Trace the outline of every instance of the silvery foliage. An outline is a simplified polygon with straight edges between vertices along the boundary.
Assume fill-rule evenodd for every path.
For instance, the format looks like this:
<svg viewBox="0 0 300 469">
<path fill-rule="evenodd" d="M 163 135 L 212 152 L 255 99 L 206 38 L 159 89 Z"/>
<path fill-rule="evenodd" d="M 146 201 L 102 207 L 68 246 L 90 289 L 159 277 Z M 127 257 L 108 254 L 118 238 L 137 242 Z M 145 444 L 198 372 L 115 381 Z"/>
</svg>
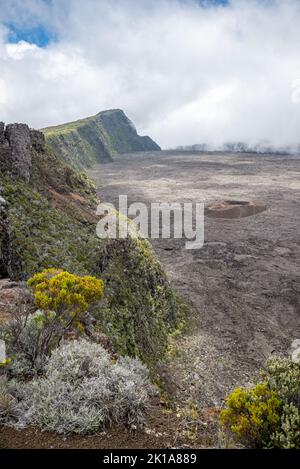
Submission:
<svg viewBox="0 0 300 469">
<path fill-rule="evenodd" d="M 285 449 L 300 449 L 300 416 L 299 409 L 295 405 L 290 403 L 283 406 L 283 410 L 281 418 L 281 427 L 279 431 L 272 435 L 271 440 L 272 445 L 276 448 Z"/>
<path fill-rule="evenodd" d="M 0 424 L 4 424 L 14 417 L 17 404 L 17 400 L 14 395 L 14 392 L 11 392 L 8 382 L 5 376 L 1 376 L 0 379 Z"/>
<path fill-rule="evenodd" d="M 292 403 L 300 409 L 300 363 L 287 358 L 276 357 L 271 359 L 267 363 L 267 370 L 266 379 L 270 388 L 275 390 L 283 401 Z"/>
<path fill-rule="evenodd" d="M 28 415 L 32 423 L 36 423 L 43 428 L 60 433 L 67 433 L 72 432 L 82 434 L 94 432 L 112 423 L 141 424 L 148 400 L 153 391 L 146 367 L 138 360 L 127 357 L 121 358 L 115 363 L 108 354 L 100 345 L 83 340 L 63 343 L 59 348 L 54 350 L 45 367 L 45 377 L 34 379 L 26 385 L 25 397 L 19 407 L 24 412 L 15 425 L 22 426 L 28 424 Z"/>
<path fill-rule="evenodd" d="M 0 376 L 0 425 L 4 425 L 13 426 L 17 428 L 22 428 L 31 423 L 32 419 L 32 410 L 26 402 L 26 400 L 28 393 L 28 387 L 26 383 L 18 381 L 14 379 L 8 380 L 6 376 Z"/>
<path fill-rule="evenodd" d="M 271 439 L 271 443 L 275 448 L 290 449 L 300 449 L 300 362 L 289 358 L 281 358 L 277 357 L 269 360 L 267 364 L 267 372 L 266 379 L 268 384 L 271 389 L 275 390 L 283 402 L 280 430 L 275 432 Z"/>
</svg>

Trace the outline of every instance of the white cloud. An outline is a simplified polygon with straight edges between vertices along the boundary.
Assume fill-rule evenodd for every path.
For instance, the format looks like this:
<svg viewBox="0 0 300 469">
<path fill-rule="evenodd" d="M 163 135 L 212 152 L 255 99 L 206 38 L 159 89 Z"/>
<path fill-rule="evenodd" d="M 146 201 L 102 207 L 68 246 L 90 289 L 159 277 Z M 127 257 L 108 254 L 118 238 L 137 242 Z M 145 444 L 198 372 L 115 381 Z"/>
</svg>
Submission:
<svg viewBox="0 0 300 469">
<path fill-rule="evenodd" d="M 42 24 L 57 35 L 58 41 L 43 49 L 25 42 L 7 46 L 0 28 L 0 79 L 6 83 L 5 99 L 0 100 L 0 121 L 24 121 L 37 128 L 93 114 L 103 109 L 116 107 L 123 108 L 136 124 L 139 130 L 149 134 L 165 147 L 205 142 L 218 143 L 230 140 L 258 141 L 269 138 L 275 145 L 300 141 L 300 105 L 293 100 L 294 83 L 300 76 L 300 56 L 299 52 L 300 34 L 300 6 L 298 0 L 291 0 L 268 2 L 233 0 L 230 7 L 201 8 L 196 1 L 117 0 L 113 2 L 106 0 L 54 0 L 46 6 L 41 0 L 11 1 L 0 0 L 0 20 L 8 17 L 24 26 Z"/>
<path fill-rule="evenodd" d="M 17 43 L 5 44 L 6 51 L 6 55 L 8 59 L 21 60 L 28 56 L 28 53 L 31 52 L 35 55 L 38 52 L 39 48 L 34 44 L 29 43 L 25 41 L 20 41 Z"/>
<path fill-rule="evenodd" d="M 0 79 L 0 105 L 5 104 L 6 102 L 7 97 L 6 92 L 6 84 L 4 80 Z"/>
</svg>

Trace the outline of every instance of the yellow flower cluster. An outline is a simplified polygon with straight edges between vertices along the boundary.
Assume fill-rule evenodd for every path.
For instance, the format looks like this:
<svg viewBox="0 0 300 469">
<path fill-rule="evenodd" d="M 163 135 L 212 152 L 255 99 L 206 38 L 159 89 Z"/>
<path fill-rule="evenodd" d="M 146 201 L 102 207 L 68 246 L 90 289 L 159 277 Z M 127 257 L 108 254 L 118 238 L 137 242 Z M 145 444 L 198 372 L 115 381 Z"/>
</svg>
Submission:
<svg viewBox="0 0 300 469">
<path fill-rule="evenodd" d="M 282 402 L 275 391 L 269 389 L 266 383 L 260 383 L 249 389 L 237 388 L 228 396 L 226 403 L 227 408 L 221 412 L 221 423 L 228 428 L 242 440 L 250 442 L 254 445 L 264 444 L 268 439 L 270 434 L 275 431 L 280 424 Z"/>
<path fill-rule="evenodd" d="M 34 295 L 35 305 L 44 311 L 54 311 L 59 314 L 66 312 L 72 317 L 76 317 L 87 311 L 88 307 L 93 303 L 102 299 L 104 287 L 103 280 L 90 276 L 86 276 L 82 277 L 63 271 L 56 269 L 47 269 L 37 274 L 28 280 L 28 286 L 32 288 Z"/>
</svg>

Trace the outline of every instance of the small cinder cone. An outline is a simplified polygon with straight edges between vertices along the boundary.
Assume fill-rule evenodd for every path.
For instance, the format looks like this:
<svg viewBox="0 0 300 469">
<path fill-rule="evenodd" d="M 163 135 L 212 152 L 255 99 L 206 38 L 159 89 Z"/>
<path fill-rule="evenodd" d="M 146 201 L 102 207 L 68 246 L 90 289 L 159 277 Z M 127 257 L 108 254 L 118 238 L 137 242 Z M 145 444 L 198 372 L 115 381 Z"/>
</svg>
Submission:
<svg viewBox="0 0 300 469">
<path fill-rule="evenodd" d="M 231 219 L 242 218 L 254 215 L 258 213 L 262 212 L 267 209 L 266 205 L 256 201 L 250 201 L 224 200 L 226 201 L 217 202 L 210 205 L 206 208 L 206 215 L 210 217 L 219 218 Z"/>
</svg>

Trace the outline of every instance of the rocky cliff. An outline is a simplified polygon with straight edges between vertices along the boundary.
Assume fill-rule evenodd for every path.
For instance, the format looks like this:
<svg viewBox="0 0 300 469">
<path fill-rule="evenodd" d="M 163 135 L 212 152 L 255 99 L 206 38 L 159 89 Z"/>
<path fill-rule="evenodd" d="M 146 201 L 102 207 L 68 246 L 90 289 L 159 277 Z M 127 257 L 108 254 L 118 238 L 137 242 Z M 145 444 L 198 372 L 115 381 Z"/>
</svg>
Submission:
<svg viewBox="0 0 300 469">
<path fill-rule="evenodd" d="M 80 120 L 53 127 L 42 129 L 43 132 L 49 145 L 60 159 L 76 168 L 90 167 L 96 163 L 110 161 L 115 154 L 143 151 L 155 151 L 161 149 L 149 136 L 139 136 L 133 124 L 128 118 L 123 111 L 118 109 L 100 112 L 97 115 Z"/>
<path fill-rule="evenodd" d="M 30 173 L 32 164 L 32 150 L 36 142 L 36 138 L 40 138 L 41 144 L 44 147 L 44 140 L 43 135 L 35 131 L 30 131 L 29 127 L 25 124 L 10 124 L 5 127 L 4 123 L 0 121 L 0 170 L 19 176 L 28 182 L 30 177 Z"/>
<path fill-rule="evenodd" d="M 95 313 L 101 331 L 107 334 L 118 352 L 140 357 L 153 368 L 168 346 L 168 333 L 173 330 L 178 321 L 177 303 L 166 276 L 154 255 L 149 244 L 144 240 L 100 240 L 96 235 L 96 222 L 95 209 L 98 202 L 93 184 L 85 173 L 80 173 L 58 159 L 54 153 L 45 144 L 44 135 L 40 132 L 32 130 L 25 124 L 14 124 L 5 126 L 1 122 L 0 129 L 0 279 L 9 278 L 16 281 L 23 280 L 46 268 L 59 268 L 80 275 L 92 275 L 102 278 L 105 282 L 104 306 Z"/>
<path fill-rule="evenodd" d="M 85 175 L 81 174 L 59 161 L 52 152 L 47 149 L 43 133 L 31 129 L 25 124 L 10 124 L 6 126 L 1 122 L 0 129 L 0 277 L 10 277 L 14 279 L 22 279 L 38 270 L 48 263 L 55 262 L 54 251 L 59 257 L 59 249 L 68 248 L 68 238 L 71 245 L 74 241 L 68 234 L 69 228 L 63 221 L 68 221 L 70 227 L 78 224 L 77 229 L 83 234 L 88 222 L 94 221 L 93 208 L 96 204 L 96 194 L 91 183 Z M 78 256 L 74 251 L 73 258 L 75 263 Z M 60 240 L 56 238 L 56 234 L 60 236 Z M 54 235 L 51 240 L 50 232 Z"/>
</svg>

